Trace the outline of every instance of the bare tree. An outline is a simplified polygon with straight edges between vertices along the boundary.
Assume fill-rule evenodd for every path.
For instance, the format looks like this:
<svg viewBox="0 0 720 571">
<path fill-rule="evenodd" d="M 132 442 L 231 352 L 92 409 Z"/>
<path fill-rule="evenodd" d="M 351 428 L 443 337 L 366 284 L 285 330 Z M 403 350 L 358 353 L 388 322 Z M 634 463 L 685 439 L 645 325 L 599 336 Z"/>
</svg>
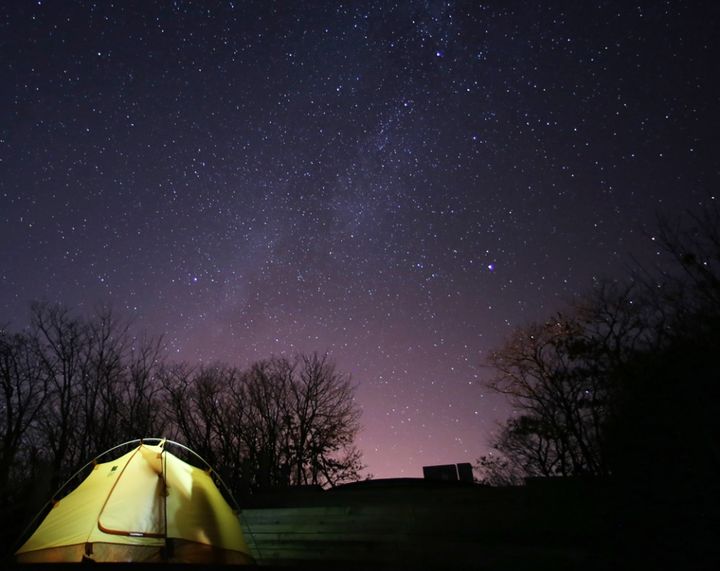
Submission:
<svg viewBox="0 0 720 571">
<path fill-rule="evenodd" d="M 604 283 L 566 314 L 557 314 L 553 319 L 541 324 L 532 324 L 516 331 L 503 347 L 491 354 L 488 362 L 498 373 L 487 383 L 491 389 L 509 397 L 517 414 L 504 425 L 495 444 L 496 449 L 525 471 L 527 475 L 545 475 L 607 474 L 609 470 L 604 441 L 604 429 L 616 389 L 616 373 L 636 352 L 653 346 L 657 339 L 642 301 L 635 286 L 621 287 L 616 284 Z"/>
<path fill-rule="evenodd" d="M 326 356 L 313 355 L 270 359 L 254 363 L 246 370 L 223 365 L 194 368 L 186 364 L 164 366 L 160 340 L 131 335 L 129 326 L 106 308 L 87 318 L 77 317 L 62 305 L 34 304 L 31 309 L 32 324 L 27 333 L 15 335 L 0 331 L 0 446 L 0 485 L 4 486 L 20 452 L 48 477 L 47 487 L 55 487 L 84 459 L 125 439 L 164 433 L 188 444 L 205 458 L 238 491 L 306 484 L 329 486 L 357 478 L 362 466 L 354 441 L 359 429 L 360 410 L 354 398 L 354 388 L 348 376 L 339 373 Z"/>
<path fill-rule="evenodd" d="M 85 322 L 85 330 L 86 336 L 82 358 L 87 363 L 87 367 L 80 379 L 79 398 L 82 403 L 82 418 L 78 419 L 83 429 L 80 438 L 82 450 L 104 450 L 116 443 L 119 436 L 119 420 L 124 404 L 121 399 L 121 386 L 125 372 L 125 356 L 128 340 L 128 325 L 121 323 L 109 309 L 102 309 L 91 319 Z"/>
<path fill-rule="evenodd" d="M 33 387 L 32 395 L 42 393 L 42 400 L 33 411 L 32 418 L 24 430 L 32 432 L 32 440 L 26 451 L 38 462 L 48 463 L 52 478 L 51 485 L 55 485 L 82 461 L 92 454 L 110 447 L 120 439 L 144 436 L 160 426 L 157 399 L 159 387 L 153 377 L 161 362 L 159 340 L 133 338 L 129 332 L 129 325 L 121 320 L 109 309 L 100 309 L 88 318 L 77 317 L 62 305 L 32 304 L 30 330 L 15 342 L 15 352 L 6 347 L 5 375 L 7 384 L 18 383 Z M 18 364 L 18 358 L 24 355 L 24 375 L 33 377 L 32 383 L 23 380 L 23 371 Z"/>
<path fill-rule="evenodd" d="M 521 465 L 522 459 L 491 452 L 478 458 L 475 468 L 480 475 L 479 483 L 491 486 L 514 486 L 521 485 L 526 477 L 530 475 L 526 469 Z"/>
<path fill-rule="evenodd" d="M 213 406 L 208 406 L 204 403 L 213 401 L 213 395 L 220 393 L 221 387 L 218 383 L 211 382 L 206 375 L 204 382 L 202 376 L 196 375 L 196 371 L 184 363 L 162 369 L 159 377 L 164 391 L 165 417 L 169 421 L 170 435 L 183 441 L 202 456 L 212 463 L 215 458 L 213 442 L 215 434 L 213 423 L 215 411 Z"/>
<path fill-rule="evenodd" d="M 256 362 L 245 371 L 229 367 L 217 366 L 195 370 L 183 365 L 166 369 L 161 375 L 166 397 L 168 417 L 178 437 L 205 456 L 237 490 L 263 489 L 293 485 L 311 484 L 332 486 L 339 482 L 357 479 L 362 467 L 359 451 L 354 447 L 354 440 L 359 429 L 359 408 L 354 400 L 354 388 L 348 378 L 340 374 L 325 356 L 297 356 L 294 360 L 277 358 Z"/>
<path fill-rule="evenodd" d="M 289 438 L 289 461 L 293 482 L 297 484 L 315 484 L 332 486 L 341 481 L 356 479 L 361 466 L 359 451 L 353 446 L 359 427 L 360 410 L 354 398 L 354 388 L 349 377 L 340 374 L 325 355 L 312 354 L 298 357 L 293 367 L 297 372 L 291 383 L 287 427 Z"/>
<path fill-rule="evenodd" d="M 24 334 L 12 334 L 2 329 L 0 334 L 0 492 L 4 497 L 11 471 L 21 448 L 29 444 L 28 436 L 47 399 L 47 381 L 30 338 Z"/>
<path fill-rule="evenodd" d="M 687 216 L 676 224 L 662 222 L 656 240 L 670 262 L 651 270 L 637 268 L 627 285 L 607 282 L 598 284 L 590 294 L 563 314 L 558 314 L 545 323 L 535 324 L 516 330 L 508 341 L 488 359 L 497 372 L 488 384 L 491 389 L 508 396 L 516 414 L 504 424 L 494 444 L 497 451 L 527 475 L 610 474 L 620 457 L 626 458 L 621 442 L 632 437 L 627 428 L 647 419 L 639 404 L 651 392 L 659 394 L 672 388 L 687 394 L 689 384 L 705 384 L 709 379 L 686 378 L 684 387 L 674 385 L 669 373 L 674 367 L 665 364 L 664 371 L 657 369 L 657 363 L 681 363 L 702 347 L 712 346 L 720 329 L 720 207 L 713 201 L 701 214 Z M 714 432 L 711 428 L 698 433 L 699 440 Z M 694 361 L 699 364 L 706 359 L 707 348 Z M 480 466 L 487 471 L 499 466 L 496 462 Z M 717 449 L 708 442 L 707 450 Z"/>
<path fill-rule="evenodd" d="M 120 389 L 120 401 L 122 405 L 119 412 L 119 433 L 122 439 L 131 439 L 144 436 L 163 434 L 167 421 L 163 413 L 162 400 L 162 388 L 159 377 L 163 364 L 161 338 L 153 338 L 144 335 L 132 337 L 124 359 L 124 374 Z"/>
<path fill-rule="evenodd" d="M 242 394 L 245 400 L 242 410 L 242 423 L 240 436 L 246 456 L 246 476 L 254 488 L 265 488 L 282 486 L 290 484 L 290 470 L 288 454 L 289 442 L 289 426 L 291 422 L 289 398 L 294 377 L 294 367 L 285 359 L 272 359 L 254 363 L 242 378 L 242 387 L 236 390 L 236 398 Z"/>
<path fill-rule="evenodd" d="M 700 326 L 713 331 L 720 316 L 720 204 L 713 198 L 700 213 L 688 213 L 674 222 L 664 219 L 660 221 L 657 241 L 662 249 L 670 257 L 670 263 L 656 269 L 646 281 L 655 292 L 657 304 L 669 307 L 674 330 L 680 332 L 688 325 L 692 330 Z M 696 321 L 699 315 L 703 318 L 700 322 Z"/>
<path fill-rule="evenodd" d="M 50 461 L 55 486 L 65 472 L 78 464 L 83 454 L 80 438 L 82 431 L 78 426 L 78 421 L 83 418 L 83 397 L 81 389 L 86 383 L 85 377 L 89 374 L 90 356 L 88 345 L 88 334 L 86 325 L 72 316 L 65 307 L 34 303 L 32 307 L 32 334 L 42 371 L 48 385 L 48 393 L 46 405 L 38 419 L 38 428 Z"/>
</svg>

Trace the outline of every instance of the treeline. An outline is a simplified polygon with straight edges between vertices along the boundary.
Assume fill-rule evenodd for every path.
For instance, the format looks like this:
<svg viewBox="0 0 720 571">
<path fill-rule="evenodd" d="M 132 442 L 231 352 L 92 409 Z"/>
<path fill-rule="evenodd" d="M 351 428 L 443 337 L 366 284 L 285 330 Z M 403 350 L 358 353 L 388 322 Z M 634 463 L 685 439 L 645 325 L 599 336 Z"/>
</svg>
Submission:
<svg viewBox="0 0 720 571">
<path fill-rule="evenodd" d="M 303 484 L 331 485 L 358 478 L 363 465 L 354 443 L 359 427 L 360 410 L 354 398 L 354 384 L 325 356 L 315 354 L 261 360 L 244 369 L 223 365 L 196 367 L 186 364 L 170 364 L 164 360 L 160 339 L 139 337 L 109 310 L 101 310 L 88 317 L 79 317 L 61 305 L 33 304 L 29 328 L 21 331 L 0 330 L 0 500 L 4 516 L 23 506 L 26 500 L 40 497 L 44 502 L 78 467 L 100 453 L 124 441 L 144 437 L 164 436 L 188 445 L 209 462 L 238 496 L 260 489 Z"/>
<path fill-rule="evenodd" d="M 716 475 L 720 472 L 720 414 L 720 209 L 713 199 L 703 211 L 674 223 L 663 222 L 653 239 L 657 247 L 657 265 L 633 268 L 626 281 L 598 282 L 588 296 L 547 320 L 520 328 L 487 360 L 496 372 L 488 387 L 509 397 L 515 413 L 499 427 L 494 443 L 495 452 L 480 459 L 478 467 L 486 484 L 516 484 L 528 477 L 589 477 L 610 483 L 617 503 L 614 512 L 616 530 L 662 559 L 669 548 L 692 559 L 716 543 L 710 532 L 720 523 L 720 486 Z"/>
</svg>

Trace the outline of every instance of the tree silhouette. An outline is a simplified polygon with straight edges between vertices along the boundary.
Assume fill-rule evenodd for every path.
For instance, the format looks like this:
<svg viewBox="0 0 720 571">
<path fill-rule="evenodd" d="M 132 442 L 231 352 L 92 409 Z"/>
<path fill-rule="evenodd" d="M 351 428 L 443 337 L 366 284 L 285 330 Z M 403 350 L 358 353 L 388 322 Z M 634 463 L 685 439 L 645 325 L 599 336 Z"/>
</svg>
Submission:
<svg viewBox="0 0 720 571">
<path fill-rule="evenodd" d="M 516 413 L 502 425 L 494 444 L 499 454 L 491 459 L 482 458 L 478 467 L 487 483 L 516 483 L 520 476 L 603 476 L 613 485 L 612 529 L 618 532 L 615 542 L 630 567 L 708 568 L 708 562 L 720 560 L 713 531 L 720 521 L 720 486 L 716 478 L 720 467 L 720 421 L 715 409 L 720 397 L 720 363 L 716 357 L 720 342 L 720 207 L 713 200 L 698 214 L 689 214 L 674 223 L 663 221 L 655 239 L 663 255 L 655 268 L 636 267 L 626 284 L 601 284 L 579 304 L 549 320 L 519 329 L 490 359 L 498 374 L 488 383 L 492 389 L 509 396 Z"/>
<path fill-rule="evenodd" d="M 508 396 L 516 414 L 503 425 L 495 444 L 496 449 L 512 464 L 521 467 L 527 476 L 565 476 L 585 474 L 606 475 L 609 470 L 606 454 L 603 429 L 615 390 L 614 371 L 639 347 L 649 344 L 651 338 L 634 302 L 634 289 L 605 283 L 599 284 L 593 295 L 571 309 L 570 313 L 559 313 L 545 323 L 535 324 L 516 330 L 505 344 L 490 355 L 488 361 L 497 374 L 487 383 L 490 389 Z"/>
<path fill-rule="evenodd" d="M 492 462 L 486 461 L 478 467 L 486 479 L 502 478 L 502 470 L 512 465 L 527 476 L 609 475 L 621 469 L 629 459 L 623 441 L 645 434 L 648 452 L 658 436 L 632 424 L 647 415 L 643 400 L 654 403 L 652 410 L 665 412 L 671 418 L 670 409 L 655 401 L 654 395 L 664 394 L 670 402 L 683 403 L 687 394 L 697 394 L 702 381 L 693 374 L 694 367 L 704 370 L 703 378 L 714 378 L 709 365 L 702 365 L 717 345 L 720 328 L 720 211 L 713 201 L 698 215 L 689 215 L 674 225 L 663 221 L 656 239 L 668 261 L 662 267 L 636 269 L 626 285 L 601 281 L 587 297 L 543 323 L 529 325 L 515 331 L 503 346 L 491 354 L 488 361 L 497 373 L 487 384 L 492 390 L 508 396 L 516 413 L 502 425 L 494 444 L 500 457 Z M 682 396 L 673 400 L 668 392 L 670 386 Z M 716 427 L 707 427 L 703 434 L 717 434 Z M 685 363 L 682 375 L 675 364 Z M 709 409 L 697 402 L 701 414 Z M 706 386 L 702 392 L 712 393 Z"/>
<path fill-rule="evenodd" d="M 161 339 L 134 335 L 129 325 L 108 309 L 100 308 L 88 317 L 79 317 L 63 306 L 37 302 L 30 307 L 31 325 L 21 333 L 13 333 L 6 327 L 0 328 L 0 516 L 5 520 L 32 515 L 58 486 L 94 455 L 124 441 L 147 436 L 168 436 L 186 443 L 215 467 L 238 496 L 255 490 L 309 484 L 331 486 L 358 478 L 363 466 L 354 443 L 359 427 L 360 410 L 354 398 L 354 385 L 326 356 L 316 354 L 259 361 L 245 369 L 224 365 L 197 368 L 185 363 L 170 365 L 164 363 Z"/>
<path fill-rule="evenodd" d="M 312 355 L 298 355 L 292 360 L 285 358 L 274 358 L 255 363 L 245 371 L 230 367 L 218 366 L 195 370 L 183 365 L 169 368 L 160 375 L 166 396 L 167 418 L 177 437 L 217 464 L 223 475 L 238 490 L 263 489 L 303 484 L 332 485 L 344 481 L 358 479 L 362 466 L 359 453 L 353 445 L 358 430 L 359 408 L 354 400 L 354 388 L 348 378 L 338 373 L 326 356 Z"/>
<path fill-rule="evenodd" d="M 47 381 L 42 371 L 32 339 L 24 334 L 12 334 L 3 329 L 0 333 L 0 423 L 0 496 L 4 499 L 12 495 L 12 488 L 9 484 L 11 472 L 22 450 L 28 443 L 28 438 L 45 404 L 47 396 Z"/>
</svg>

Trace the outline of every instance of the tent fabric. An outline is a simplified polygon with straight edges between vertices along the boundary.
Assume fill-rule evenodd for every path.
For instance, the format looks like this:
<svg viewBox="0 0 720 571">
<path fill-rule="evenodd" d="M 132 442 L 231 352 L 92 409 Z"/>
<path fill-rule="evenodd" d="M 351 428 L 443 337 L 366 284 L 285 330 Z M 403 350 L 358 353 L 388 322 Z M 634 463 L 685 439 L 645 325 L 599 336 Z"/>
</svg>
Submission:
<svg viewBox="0 0 720 571">
<path fill-rule="evenodd" d="M 195 563 L 253 563 L 237 515 L 225 501 L 209 473 L 188 464 L 167 451 L 161 445 L 140 444 L 137 448 L 112 461 L 97 464 L 89 475 L 76 489 L 56 503 L 36 531 L 16 553 L 18 562 L 119 561 L 169 561 Z"/>
</svg>

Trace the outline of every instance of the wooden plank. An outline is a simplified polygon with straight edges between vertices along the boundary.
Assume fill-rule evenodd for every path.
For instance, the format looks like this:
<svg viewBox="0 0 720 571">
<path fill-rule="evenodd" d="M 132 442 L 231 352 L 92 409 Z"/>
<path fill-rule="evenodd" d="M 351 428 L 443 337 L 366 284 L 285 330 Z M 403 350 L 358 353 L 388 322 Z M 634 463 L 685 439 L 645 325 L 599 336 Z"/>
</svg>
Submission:
<svg viewBox="0 0 720 571">
<path fill-rule="evenodd" d="M 453 562 L 472 561 L 495 550 L 491 548 L 482 549 L 479 545 L 453 543 L 428 545 L 426 544 L 370 545 L 341 543 L 330 544 L 270 544 L 261 546 L 259 553 L 261 562 L 271 559 L 277 560 L 336 561 L 340 560 L 362 562 L 412 562 L 447 561 L 450 553 Z"/>
<path fill-rule="evenodd" d="M 378 533 L 390 533 L 400 530 L 412 530 L 416 533 L 427 534 L 481 533 L 511 527 L 517 528 L 517 522 L 508 519 L 498 520 L 473 518 L 466 514 L 453 518 L 439 517 L 435 514 L 409 515 L 409 516 L 390 513 L 382 517 L 372 516 L 331 516 L 326 514 L 320 518 L 305 517 L 301 514 L 289 517 L 256 518 L 250 517 L 243 519 L 243 524 L 254 533 L 285 531 L 283 532 L 344 531 L 351 532 L 358 529 Z"/>
<path fill-rule="evenodd" d="M 293 520 L 310 518 L 315 519 L 352 517 L 357 518 L 376 518 L 380 517 L 407 518 L 441 518 L 450 522 L 460 517 L 470 517 L 472 521 L 484 521 L 488 520 L 516 518 L 514 510 L 501 510 L 490 512 L 479 512 L 471 506 L 460 506 L 453 508 L 434 506 L 397 507 L 391 506 L 371 506 L 360 508 L 342 508 L 338 507 L 326 508 L 278 508 L 245 510 L 241 513 L 241 517 L 256 521 L 265 520 Z"/>
<path fill-rule="evenodd" d="M 241 520 L 246 536 L 254 554 L 260 562 L 282 564 L 293 561 L 353 561 L 373 563 L 403 563 L 408 562 L 441 564 L 450 552 L 455 561 L 477 562 L 480 549 L 491 552 L 497 551 L 498 546 L 519 539 L 524 542 L 531 539 L 534 531 L 529 520 L 518 527 L 518 516 L 506 512 L 478 513 L 473 506 L 412 506 L 367 505 L 363 506 L 332 506 L 243 510 Z"/>
</svg>

